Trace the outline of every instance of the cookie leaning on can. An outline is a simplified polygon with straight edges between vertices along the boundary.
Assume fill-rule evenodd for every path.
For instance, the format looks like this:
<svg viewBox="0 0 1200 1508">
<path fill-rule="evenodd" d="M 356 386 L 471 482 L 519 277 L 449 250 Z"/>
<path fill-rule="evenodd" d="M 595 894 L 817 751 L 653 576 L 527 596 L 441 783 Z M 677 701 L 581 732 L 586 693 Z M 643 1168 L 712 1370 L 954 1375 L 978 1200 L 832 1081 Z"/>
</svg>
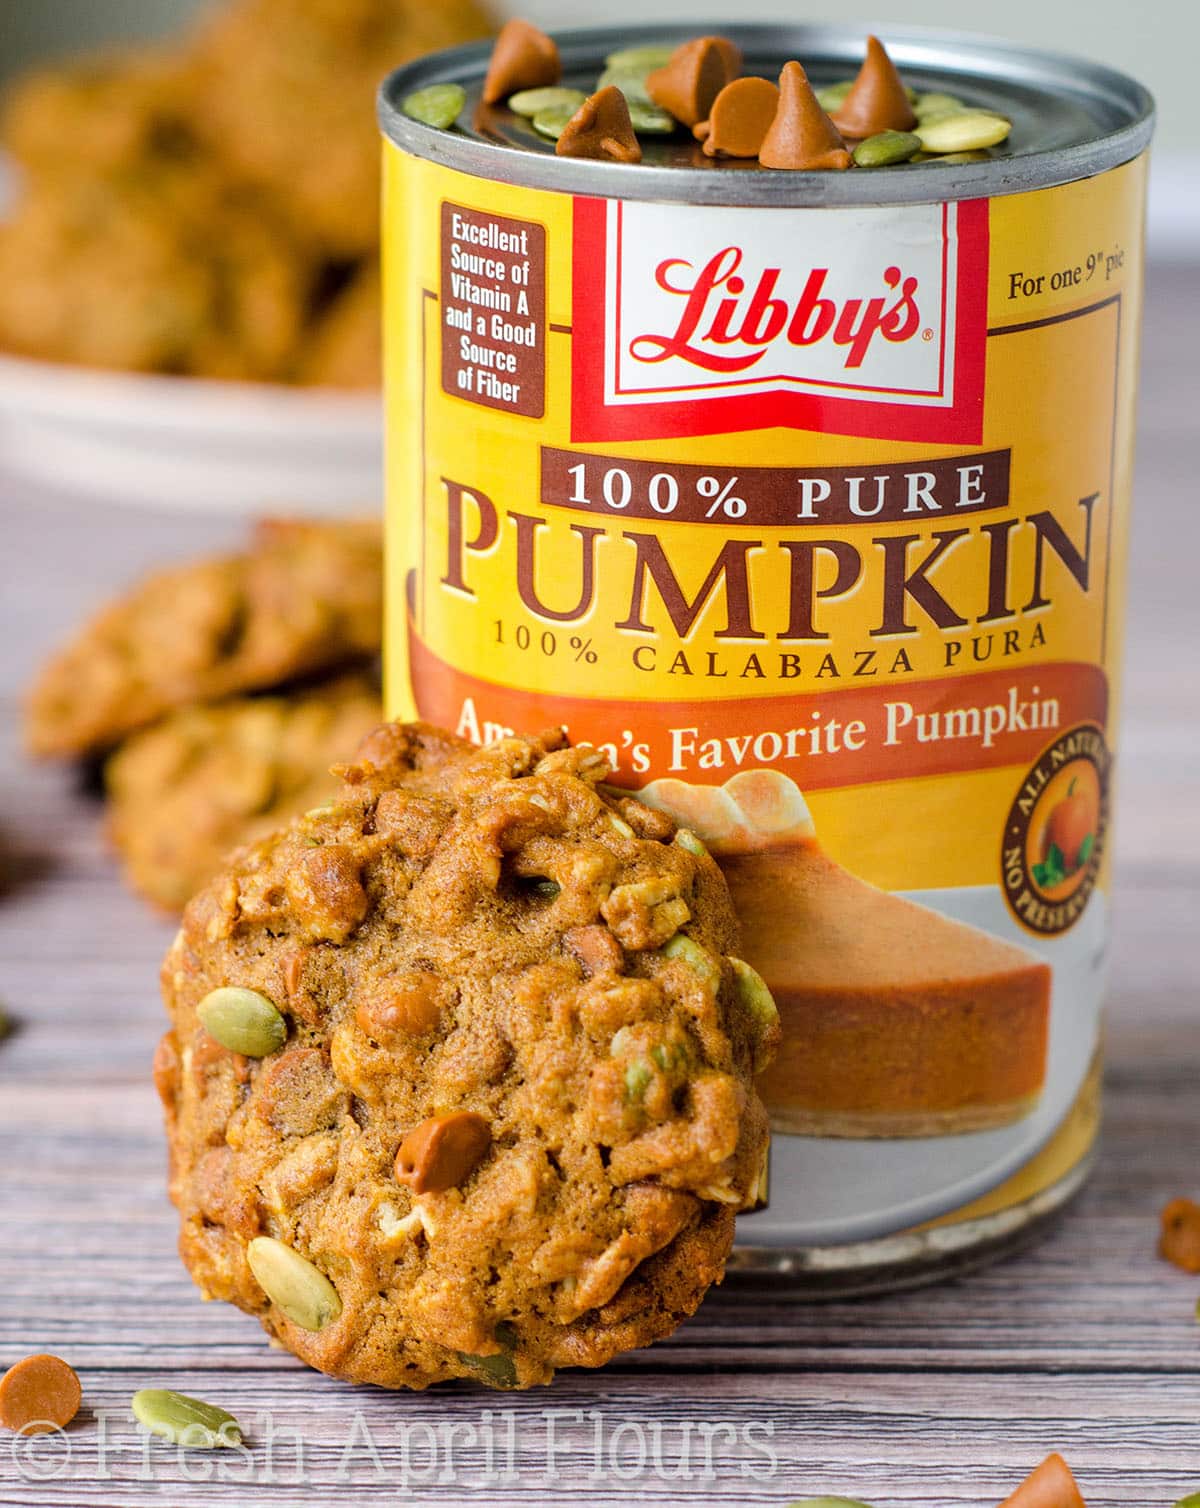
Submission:
<svg viewBox="0 0 1200 1508">
<path fill-rule="evenodd" d="M 754 1202 L 767 1146 L 766 1117 L 751 1081 L 779 1037 L 775 1007 L 755 974 L 735 960 L 737 924 L 721 873 L 694 838 L 633 799 L 606 794 L 604 756 L 551 736 L 507 739 L 482 750 L 423 724 L 384 726 L 366 740 L 336 802 L 244 852 L 187 907 L 183 927 L 163 966 L 163 989 L 172 1024 L 155 1062 L 171 1147 L 171 1191 L 182 1217 L 181 1254 L 204 1294 L 239 1304 L 308 1364 L 346 1379 L 414 1389 L 459 1376 L 506 1388 L 545 1383 L 559 1366 L 593 1366 L 669 1334 L 723 1274 L 737 1210 Z"/>
</svg>

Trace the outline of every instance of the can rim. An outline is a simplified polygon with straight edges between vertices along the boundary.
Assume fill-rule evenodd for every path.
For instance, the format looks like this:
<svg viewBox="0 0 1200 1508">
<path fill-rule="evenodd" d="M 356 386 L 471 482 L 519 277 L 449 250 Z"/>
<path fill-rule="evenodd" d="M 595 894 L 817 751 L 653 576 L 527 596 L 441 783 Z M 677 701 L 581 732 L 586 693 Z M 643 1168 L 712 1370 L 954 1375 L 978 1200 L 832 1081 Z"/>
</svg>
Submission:
<svg viewBox="0 0 1200 1508">
<path fill-rule="evenodd" d="M 432 83 L 457 82 L 470 89 L 481 85 L 491 50 L 490 42 L 473 43 L 432 54 L 396 69 L 384 80 L 378 95 L 378 118 L 385 137 L 406 152 L 469 175 L 534 188 L 635 200 L 733 206 L 833 207 L 941 202 L 1025 192 L 1090 177 L 1133 159 L 1149 144 L 1155 124 L 1155 104 L 1149 90 L 1121 71 L 1073 55 L 1029 47 L 989 35 L 932 28 L 808 23 L 795 25 L 745 24 L 721 29 L 749 53 L 798 56 L 811 63 L 856 68 L 868 30 L 881 35 L 897 63 L 928 75 L 1000 81 L 1045 92 L 1055 88 L 1090 110 L 1097 122 L 1096 136 L 1069 145 L 1020 153 L 972 164 L 909 164 L 901 171 L 781 173 L 620 164 L 559 157 L 459 131 L 436 130 L 404 115 L 399 107 L 407 95 Z M 596 65 L 613 47 L 686 39 L 696 34 L 694 26 L 648 25 L 575 29 L 554 33 L 567 72 Z"/>
</svg>

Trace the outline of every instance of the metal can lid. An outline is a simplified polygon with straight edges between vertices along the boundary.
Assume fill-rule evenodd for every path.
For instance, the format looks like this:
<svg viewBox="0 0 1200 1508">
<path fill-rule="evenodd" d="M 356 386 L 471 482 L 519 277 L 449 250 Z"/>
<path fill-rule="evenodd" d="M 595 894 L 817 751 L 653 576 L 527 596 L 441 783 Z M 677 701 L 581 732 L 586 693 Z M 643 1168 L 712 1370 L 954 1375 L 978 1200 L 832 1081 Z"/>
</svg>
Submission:
<svg viewBox="0 0 1200 1508">
<path fill-rule="evenodd" d="M 491 45 L 479 43 L 436 53 L 396 70 L 383 82 L 378 113 L 385 136 L 406 152 L 478 177 L 574 194 L 720 205 L 845 206 L 937 202 L 1024 192 L 1092 176 L 1134 158 L 1148 145 L 1154 127 L 1154 102 L 1147 89 L 1120 72 L 1092 62 L 983 36 L 914 28 L 894 28 L 880 34 L 906 83 L 921 91 L 949 93 L 1009 117 L 1014 125 L 1009 141 L 989 161 L 959 164 L 929 162 L 849 172 L 772 172 L 753 162 L 707 160 L 687 134 L 643 140 L 644 160 L 639 166 L 557 157 L 552 144 L 504 107 L 485 107 L 479 99 Z M 720 29 L 744 51 L 746 72 L 774 78 L 788 59 L 799 59 L 816 86 L 854 76 L 864 54 L 866 26 L 806 24 L 733 26 Z M 625 47 L 680 43 L 696 35 L 695 27 L 651 26 L 580 29 L 554 35 L 563 60 L 563 83 L 591 92 L 610 52 Z M 438 83 L 457 83 L 467 91 L 467 104 L 454 130 L 439 130 L 404 116 L 401 106 L 410 93 Z"/>
</svg>

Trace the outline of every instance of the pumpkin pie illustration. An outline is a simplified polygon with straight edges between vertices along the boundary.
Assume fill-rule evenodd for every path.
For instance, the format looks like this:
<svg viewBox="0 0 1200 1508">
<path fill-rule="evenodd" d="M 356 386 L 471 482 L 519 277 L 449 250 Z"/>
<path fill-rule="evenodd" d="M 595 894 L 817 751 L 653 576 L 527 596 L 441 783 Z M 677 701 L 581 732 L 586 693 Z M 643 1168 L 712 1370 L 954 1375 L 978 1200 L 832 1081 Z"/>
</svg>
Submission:
<svg viewBox="0 0 1200 1508">
<path fill-rule="evenodd" d="M 743 926 L 743 953 L 771 987 L 782 1017 L 783 1043 L 774 1065 L 758 1082 L 776 1130 L 827 1137 L 898 1138 L 974 1132 L 1013 1123 L 1033 1111 L 1042 1090 L 1046 1071 L 1051 974 L 1048 966 L 1020 947 L 877 887 L 850 873 L 821 849 L 807 803 L 796 784 L 777 770 L 742 771 L 720 788 L 662 778 L 638 792 L 642 798 L 703 838 L 725 872 Z"/>
</svg>

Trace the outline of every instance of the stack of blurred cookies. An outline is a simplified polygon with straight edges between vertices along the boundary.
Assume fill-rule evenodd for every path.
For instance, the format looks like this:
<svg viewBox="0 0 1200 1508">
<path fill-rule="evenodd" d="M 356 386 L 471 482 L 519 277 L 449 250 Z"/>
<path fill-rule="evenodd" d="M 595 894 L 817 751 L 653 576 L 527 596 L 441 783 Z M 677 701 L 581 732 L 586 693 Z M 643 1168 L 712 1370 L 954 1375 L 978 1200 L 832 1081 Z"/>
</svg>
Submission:
<svg viewBox="0 0 1200 1508">
<path fill-rule="evenodd" d="M 374 520 L 327 522 L 270 520 L 257 526 L 246 550 L 154 573 L 99 613 L 42 669 L 28 699 L 26 733 L 30 752 L 43 757 L 102 759 L 110 807 L 109 830 L 132 887 L 163 908 L 178 910 L 217 869 L 228 852 L 329 798 L 337 787 L 329 766 L 348 755 L 382 717 L 376 672 L 382 629 L 382 538 Z"/>
<path fill-rule="evenodd" d="M 0 143 L 20 166 L 22 183 L 13 215 L 0 228 L 0 350 L 51 361 L 144 372 L 356 388 L 377 387 L 380 379 L 378 250 L 379 144 L 374 118 L 374 92 L 387 70 L 426 51 L 488 34 L 490 20 L 473 0 L 231 0 L 173 48 L 145 48 L 54 68 L 18 83 L 0 117 Z"/>
</svg>

